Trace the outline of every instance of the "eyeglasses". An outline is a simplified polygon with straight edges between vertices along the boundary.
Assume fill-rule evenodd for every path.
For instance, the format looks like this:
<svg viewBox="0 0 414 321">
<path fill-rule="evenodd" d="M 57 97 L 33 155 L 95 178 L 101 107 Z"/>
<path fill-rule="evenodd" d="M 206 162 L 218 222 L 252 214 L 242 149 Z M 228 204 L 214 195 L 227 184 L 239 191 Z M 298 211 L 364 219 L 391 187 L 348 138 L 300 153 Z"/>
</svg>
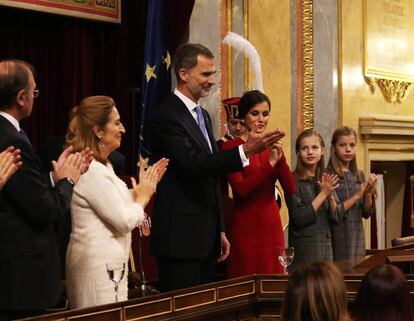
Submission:
<svg viewBox="0 0 414 321">
<path fill-rule="evenodd" d="M 33 91 L 33 95 L 35 99 L 36 98 L 39 96 L 40 92 L 41 91 L 37 88 L 36 87 Z"/>
</svg>

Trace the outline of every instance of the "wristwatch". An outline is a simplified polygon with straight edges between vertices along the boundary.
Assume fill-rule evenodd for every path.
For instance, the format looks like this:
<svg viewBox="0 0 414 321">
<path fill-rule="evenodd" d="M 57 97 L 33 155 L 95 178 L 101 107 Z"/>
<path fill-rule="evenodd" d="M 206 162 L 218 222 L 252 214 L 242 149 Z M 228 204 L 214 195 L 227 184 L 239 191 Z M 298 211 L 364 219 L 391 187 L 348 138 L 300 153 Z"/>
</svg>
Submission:
<svg viewBox="0 0 414 321">
<path fill-rule="evenodd" d="M 69 177 L 64 178 L 74 187 L 75 186 L 75 182 L 73 181 L 74 180 Z"/>
</svg>

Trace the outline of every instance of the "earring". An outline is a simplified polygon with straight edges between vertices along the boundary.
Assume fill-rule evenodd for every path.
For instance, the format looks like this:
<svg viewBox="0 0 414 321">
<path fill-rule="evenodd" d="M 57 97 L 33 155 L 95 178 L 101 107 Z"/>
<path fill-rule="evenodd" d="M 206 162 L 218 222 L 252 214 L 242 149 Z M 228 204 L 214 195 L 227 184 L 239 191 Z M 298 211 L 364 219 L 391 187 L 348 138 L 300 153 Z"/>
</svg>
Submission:
<svg viewBox="0 0 414 321">
<path fill-rule="evenodd" d="M 98 136 L 99 142 L 99 144 L 102 146 L 100 147 L 104 147 L 103 138 L 101 135 L 99 138 Z"/>
</svg>

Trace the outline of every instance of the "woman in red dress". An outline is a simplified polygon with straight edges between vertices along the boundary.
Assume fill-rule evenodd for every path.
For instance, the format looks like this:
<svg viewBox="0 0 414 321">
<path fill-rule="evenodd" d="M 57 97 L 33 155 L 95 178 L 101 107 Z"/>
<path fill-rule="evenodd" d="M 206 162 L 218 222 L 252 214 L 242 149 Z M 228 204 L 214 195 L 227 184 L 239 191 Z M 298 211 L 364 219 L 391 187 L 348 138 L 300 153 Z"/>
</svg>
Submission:
<svg viewBox="0 0 414 321">
<path fill-rule="evenodd" d="M 239 172 L 232 173 L 227 176 L 233 192 L 234 206 L 229 238 L 231 249 L 227 264 L 227 276 L 231 278 L 253 274 L 268 274 L 283 273 L 283 268 L 279 263 L 277 257 L 277 247 L 285 247 L 282 225 L 279 210 L 275 198 L 275 181 L 279 180 L 285 193 L 290 194 L 294 192 L 295 185 L 294 180 L 281 147 L 281 141 L 271 148 L 249 158 L 249 165 Z M 244 119 L 248 132 L 243 136 L 224 143 L 221 149 L 230 149 L 245 143 L 250 131 L 260 133 L 265 132 L 270 115 L 271 104 L 269 98 L 258 90 L 253 90 L 244 94 L 240 101 L 238 111 L 240 118 Z"/>
</svg>

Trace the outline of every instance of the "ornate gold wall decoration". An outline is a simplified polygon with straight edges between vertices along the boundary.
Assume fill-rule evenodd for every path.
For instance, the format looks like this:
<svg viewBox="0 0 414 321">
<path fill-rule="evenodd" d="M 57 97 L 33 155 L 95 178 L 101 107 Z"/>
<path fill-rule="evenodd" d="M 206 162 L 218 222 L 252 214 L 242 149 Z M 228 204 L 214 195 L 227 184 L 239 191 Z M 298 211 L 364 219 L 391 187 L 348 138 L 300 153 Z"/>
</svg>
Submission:
<svg viewBox="0 0 414 321">
<path fill-rule="evenodd" d="M 363 0 L 364 20 L 364 76 L 370 87 L 372 94 L 375 90 L 375 84 L 379 87 L 387 102 L 392 103 L 401 103 L 404 98 L 406 98 L 414 82 L 414 69 L 413 71 L 414 59 L 412 53 L 414 49 L 414 35 L 412 31 L 414 27 L 414 2 L 410 0 L 384 1 L 379 5 L 377 0 Z"/>
<path fill-rule="evenodd" d="M 313 86 L 314 80 L 313 51 L 313 0 L 302 0 L 302 40 L 303 62 L 303 121 L 304 129 L 309 129 L 314 127 L 314 113 L 313 106 L 314 90 Z"/>
<path fill-rule="evenodd" d="M 375 84 L 379 87 L 381 91 L 387 102 L 396 104 L 397 103 L 401 103 L 408 95 L 410 91 L 413 86 L 413 83 L 403 81 L 395 80 L 384 79 L 371 77 L 365 77 L 366 81 L 369 85 L 371 93 L 374 93 L 376 89 Z"/>
</svg>

